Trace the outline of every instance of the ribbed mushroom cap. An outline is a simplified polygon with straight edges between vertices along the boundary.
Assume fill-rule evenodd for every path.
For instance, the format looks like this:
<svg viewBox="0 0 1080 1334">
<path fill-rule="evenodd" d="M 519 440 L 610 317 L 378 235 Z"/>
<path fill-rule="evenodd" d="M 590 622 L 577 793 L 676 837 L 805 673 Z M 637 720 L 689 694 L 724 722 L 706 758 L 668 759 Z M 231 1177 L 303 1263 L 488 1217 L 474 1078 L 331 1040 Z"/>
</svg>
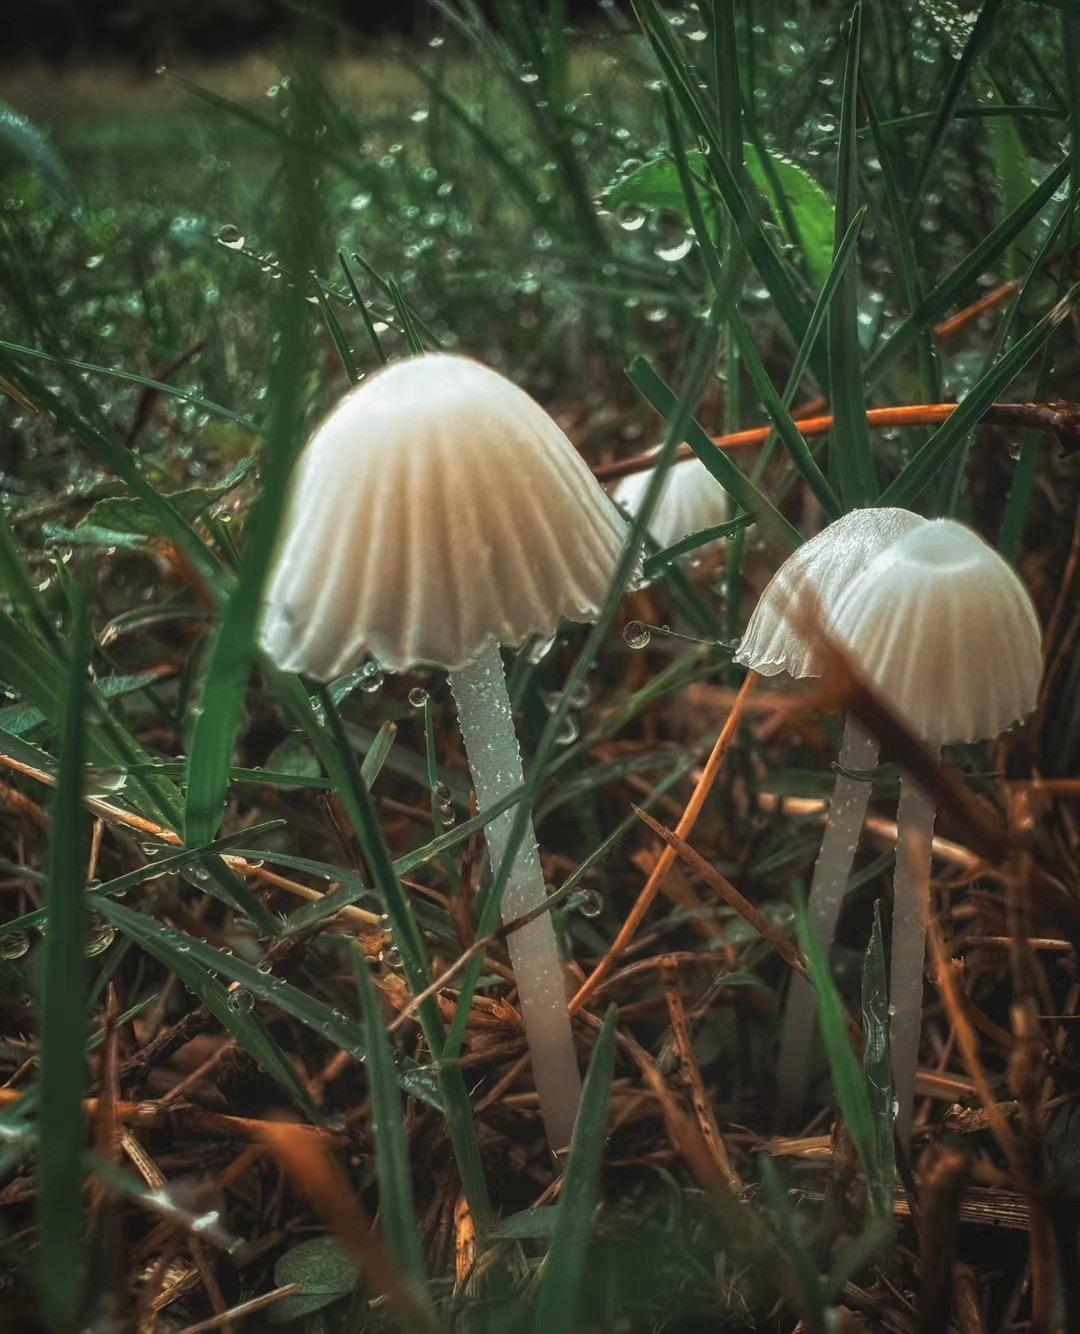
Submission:
<svg viewBox="0 0 1080 1334">
<path fill-rule="evenodd" d="M 878 555 L 837 601 L 829 626 L 837 642 L 848 650 L 862 675 L 924 740 L 938 744 L 989 739 L 1034 710 L 1042 671 L 1041 629 L 1031 599 L 1011 567 L 972 530 L 950 519 L 927 521 Z"/>
<path fill-rule="evenodd" d="M 725 522 L 731 517 L 731 505 L 729 495 L 708 471 L 699 458 L 695 457 L 675 463 L 668 471 L 661 494 L 649 524 L 650 535 L 661 548 L 672 545 L 688 535 Z M 632 516 L 637 513 L 653 474 L 650 469 L 623 478 L 612 493 L 614 501 Z"/>
<path fill-rule="evenodd" d="M 514 647 L 533 634 L 550 635 L 562 619 L 591 620 L 598 614 L 625 536 L 625 524 L 567 437 L 535 401 L 496 372 L 464 356 L 425 354 L 397 362 L 373 375 L 344 396 L 311 436 L 294 471 L 289 510 L 268 585 L 260 637 L 263 648 L 280 667 L 329 680 L 372 656 L 387 670 L 399 672 L 424 663 L 458 670 L 495 642 Z"/>
<path fill-rule="evenodd" d="M 840 594 L 873 558 L 905 534 L 924 525 L 928 521 L 907 510 L 890 507 L 856 509 L 837 520 L 799 547 L 778 569 L 758 601 L 735 655 L 736 661 L 767 677 L 785 672 L 797 678 L 819 675 L 822 669 L 814 640 L 807 638 L 802 627 L 809 599 L 816 598 L 821 614 L 827 617 Z"/>
</svg>

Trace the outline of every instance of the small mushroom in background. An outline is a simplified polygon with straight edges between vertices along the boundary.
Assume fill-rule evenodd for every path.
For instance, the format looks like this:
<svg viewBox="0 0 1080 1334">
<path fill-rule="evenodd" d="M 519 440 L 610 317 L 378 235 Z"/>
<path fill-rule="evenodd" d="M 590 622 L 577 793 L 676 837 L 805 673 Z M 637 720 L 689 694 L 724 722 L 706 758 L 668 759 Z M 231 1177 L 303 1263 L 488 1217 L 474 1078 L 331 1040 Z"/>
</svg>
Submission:
<svg viewBox="0 0 1080 1334">
<path fill-rule="evenodd" d="M 785 672 L 795 678 L 818 677 L 827 667 L 814 633 L 818 625 L 827 622 L 838 599 L 874 558 L 906 534 L 924 527 L 926 519 L 897 507 L 855 509 L 803 544 L 781 565 L 759 599 L 734 660 L 767 677 Z M 878 761 L 878 743 L 850 717 L 845 722 L 837 776 L 819 853 L 815 863 L 808 905 L 808 922 L 827 957 L 832 944 L 870 795 L 870 784 L 847 775 L 872 769 Z M 792 975 L 781 1030 L 778 1083 L 782 1116 L 797 1111 L 805 1098 L 809 1048 L 816 1022 L 816 1011 L 810 985 L 802 976 Z"/>
<path fill-rule="evenodd" d="M 837 643 L 847 651 L 868 685 L 883 697 L 916 734 L 930 746 L 990 739 L 1034 711 L 1042 672 L 1041 628 L 1029 595 L 1011 567 L 972 530 L 950 519 L 925 521 L 876 556 L 836 603 L 829 625 Z M 898 1132 L 905 1143 L 910 1134 L 921 1025 L 926 932 L 934 806 L 927 794 L 904 773 L 899 797 L 890 975 L 890 1031 Z"/>
<path fill-rule="evenodd" d="M 660 548 L 668 547 L 690 535 L 726 522 L 732 518 L 732 504 L 729 496 L 698 457 L 678 461 L 670 467 L 664 485 L 649 522 L 649 534 Z M 631 517 L 637 514 L 653 475 L 651 469 L 628 475 L 612 490 L 612 500 Z M 698 550 L 699 556 L 714 544 L 708 544 Z"/>
<path fill-rule="evenodd" d="M 423 354 L 390 365 L 348 392 L 315 431 L 296 466 L 289 514 L 267 590 L 261 645 L 280 667 L 326 681 L 354 668 L 369 654 L 385 670 L 401 674 L 423 664 L 448 670 L 480 812 L 524 782 L 499 646 L 517 647 L 531 636 L 550 637 L 563 619 L 589 621 L 598 616 L 627 533 L 625 524 L 567 437 L 537 402 L 496 372 L 461 355 Z M 580 1076 L 571 1030 L 563 967 L 550 914 L 543 913 L 507 937 L 546 1131 L 553 1149 L 568 1145 L 580 1095 Z M 543 907 L 547 896 L 531 822 L 513 861 L 501 906 L 505 923 Z M 493 875 L 499 870 L 515 812 L 510 808 L 485 825 Z"/>
</svg>

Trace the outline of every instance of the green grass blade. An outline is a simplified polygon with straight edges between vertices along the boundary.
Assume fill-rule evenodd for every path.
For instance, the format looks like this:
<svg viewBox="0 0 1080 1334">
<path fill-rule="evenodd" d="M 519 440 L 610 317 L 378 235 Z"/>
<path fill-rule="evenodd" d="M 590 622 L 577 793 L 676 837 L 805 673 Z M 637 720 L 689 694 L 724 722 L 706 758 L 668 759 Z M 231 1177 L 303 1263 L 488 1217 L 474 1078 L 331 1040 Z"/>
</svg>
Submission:
<svg viewBox="0 0 1080 1334">
<path fill-rule="evenodd" d="M 696 73 L 687 63 L 664 13 L 655 0 L 633 0 L 634 12 L 671 86 L 672 92 L 694 134 L 700 136 L 707 147 L 706 163 L 725 207 L 746 250 L 768 290 L 778 312 L 796 345 L 802 341 L 809 315 L 808 303 L 797 291 L 790 273 L 771 244 L 751 206 L 736 174 L 737 165 L 727 162 L 717 126 L 715 112 L 703 103 Z M 825 379 L 822 363 L 815 358 L 814 371 Z"/>
<path fill-rule="evenodd" d="M 617 1008 L 611 1005 L 608 1010 L 585 1077 L 579 1110 L 572 1136 L 567 1167 L 557 1208 L 558 1214 L 545 1264 L 533 1322 L 535 1334 L 545 1334 L 549 1331 L 576 1329 L 592 1221 L 597 1202 L 614 1065 Z"/>
<path fill-rule="evenodd" d="M 870 1101 L 860 1067 L 847 1032 L 842 1003 L 820 944 L 808 925 L 805 904 L 800 900 L 797 904 L 796 926 L 799 942 L 804 955 L 815 992 L 819 1021 L 840 1113 L 862 1162 L 869 1181 L 880 1175 L 877 1170 L 878 1139 Z"/>
<path fill-rule="evenodd" d="M 284 821 L 272 820 L 246 829 L 235 831 L 209 844 L 168 853 L 141 867 L 88 889 L 87 896 L 93 898 L 122 894 L 142 883 L 168 873 L 179 871 L 210 854 L 220 852 L 251 839 L 253 835 L 283 828 Z M 0 938 L 14 932 L 38 926 L 47 920 L 48 908 L 38 908 L 0 925 Z M 28 874 L 25 868 L 20 868 L 18 873 L 22 878 Z"/>
<path fill-rule="evenodd" d="M 986 372 L 957 405 L 956 409 L 926 442 L 882 494 L 879 503 L 910 508 L 946 464 L 950 456 L 980 419 L 987 408 L 1007 387 L 1067 318 L 1080 297 L 1080 284 L 1077 284 L 1022 338 Z"/>
<path fill-rule="evenodd" d="M 775 1217 L 779 1243 L 788 1260 L 802 1300 L 802 1315 L 811 1334 L 826 1334 L 829 1328 L 826 1293 L 816 1262 L 806 1240 L 800 1235 L 797 1215 L 781 1179 L 777 1166 L 768 1155 L 764 1154 L 759 1158 L 762 1189 L 765 1202 Z"/>
<path fill-rule="evenodd" d="M 63 718 L 59 781 L 52 812 L 49 861 L 48 918 L 41 1002 L 41 1085 L 38 1152 L 38 1205 L 39 1247 L 37 1277 L 39 1297 L 55 1331 L 73 1331 L 77 1328 L 86 1268 L 83 1241 L 83 1146 L 86 1133 L 82 1105 L 87 1076 L 84 1051 L 87 1033 L 85 948 L 88 918 L 84 888 L 89 824 L 82 798 L 85 745 L 86 678 L 89 655 L 88 617 L 83 604 L 76 605 Z"/>
<path fill-rule="evenodd" d="M 684 432 L 685 439 L 712 475 L 745 511 L 753 515 L 765 536 L 786 554 L 801 544 L 801 536 L 764 495 L 713 442 L 697 421 L 691 417 Z M 630 380 L 657 412 L 669 423 L 673 420 L 679 400 L 653 367 L 642 357 L 636 357 L 628 371 Z"/>
<path fill-rule="evenodd" d="M 1070 162 L 1064 158 L 1031 193 L 1022 205 L 1010 213 L 938 284 L 925 297 L 920 308 L 903 320 L 881 344 L 865 364 L 865 378 L 868 385 L 877 384 L 918 336 L 920 331 L 938 319 L 962 299 L 974 283 L 1002 257 L 1016 238 L 1049 202 L 1069 175 Z"/>
<path fill-rule="evenodd" d="M 390 1253 L 402 1274 L 412 1281 L 425 1305 L 428 1277 L 416 1221 L 408 1145 L 394 1054 L 387 1035 L 382 1011 L 366 958 L 354 948 L 352 956 L 363 1013 L 363 1026 L 366 1037 L 368 1082 L 372 1108 L 372 1126 L 375 1142 L 375 1163 L 382 1228 Z"/>
<path fill-rule="evenodd" d="M 995 22 L 1004 4 L 1004 0 L 984 0 L 959 58 L 954 63 L 944 90 L 940 97 L 932 126 L 916 169 L 910 205 L 911 215 L 917 214 L 928 179 L 942 147 L 950 124 L 971 70 L 990 40 Z"/>
<path fill-rule="evenodd" d="M 863 1078 L 871 1106 L 871 1117 L 876 1139 L 872 1168 L 868 1170 L 870 1191 L 878 1213 L 884 1217 L 891 1217 L 893 1188 L 895 1175 L 893 1120 L 893 1086 L 888 1036 L 889 1024 L 887 974 L 881 927 L 880 901 L 875 907 L 872 931 L 864 957 L 862 981 L 862 1010 L 864 1041 L 863 1060 Z"/>
<path fill-rule="evenodd" d="M 858 326 L 858 291 L 856 266 L 848 265 L 840 279 L 828 314 L 828 354 L 830 397 L 834 421 L 829 448 L 829 473 L 847 509 L 871 504 L 879 491 L 867 421 Z M 846 52 L 837 165 L 834 255 L 838 253 L 858 209 L 858 139 L 856 130 L 862 25 L 862 3 L 858 0 L 845 27 Z"/>
<path fill-rule="evenodd" d="M 291 718 L 307 733 L 348 814 L 387 914 L 411 989 L 417 995 L 430 985 L 430 964 L 411 906 L 398 879 L 371 799 L 331 695 L 325 687 L 319 687 L 318 695 L 326 727 L 322 726 L 299 679 L 271 673 L 280 699 Z M 446 1035 L 435 999 L 430 996 L 419 1008 L 419 1019 L 437 1068 L 444 1113 L 464 1191 L 478 1230 L 484 1231 L 490 1218 L 490 1205 L 465 1083 L 459 1066 L 443 1059 Z"/>
<path fill-rule="evenodd" d="M 844 511 L 839 498 L 817 464 L 805 439 L 799 431 L 781 397 L 773 384 L 741 316 L 735 312 L 729 326 L 740 356 L 758 396 L 770 417 L 779 437 L 791 456 L 793 463 L 830 518 L 838 518 Z M 865 415 L 862 419 L 865 428 Z"/>
<path fill-rule="evenodd" d="M 302 285 L 285 284 L 278 313 L 282 339 L 271 383 L 266 450 L 262 462 L 262 488 L 249 523 L 244 559 L 212 647 L 191 743 L 184 821 L 185 842 L 206 842 L 217 834 L 224 810 L 234 746 L 253 660 L 263 591 L 286 506 L 289 475 L 302 442 L 304 392 L 309 344 L 309 314 Z M 287 267 L 300 274 L 313 270 L 311 233 L 314 229 L 309 203 L 314 184 L 307 157 L 294 151 L 286 156 L 285 172 L 283 252 Z M 302 127 L 312 118 L 311 90 L 306 79 L 298 81 L 291 109 Z M 257 919 L 266 931 L 275 927 L 265 909 Z"/>
</svg>

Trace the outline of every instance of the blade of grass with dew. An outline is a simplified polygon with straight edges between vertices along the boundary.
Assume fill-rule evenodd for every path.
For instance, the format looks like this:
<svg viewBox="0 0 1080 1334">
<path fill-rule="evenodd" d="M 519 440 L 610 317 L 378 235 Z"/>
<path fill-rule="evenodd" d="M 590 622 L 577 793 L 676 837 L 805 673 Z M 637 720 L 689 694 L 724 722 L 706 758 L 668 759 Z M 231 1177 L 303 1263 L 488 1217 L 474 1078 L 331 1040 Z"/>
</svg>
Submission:
<svg viewBox="0 0 1080 1334">
<path fill-rule="evenodd" d="M 715 541 L 730 537 L 736 532 L 752 525 L 755 521 L 753 514 L 744 513 L 724 523 L 700 530 L 664 548 L 659 549 L 647 558 L 644 564 L 644 573 L 647 578 L 651 578 L 663 572 L 666 567 L 683 556 Z"/>
<path fill-rule="evenodd" d="M 48 389 L 4 350 L 0 348 L 0 370 L 20 385 L 37 407 L 52 417 L 62 431 L 79 439 L 96 459 L 123 481 L 134 494 L 143 501 L 159 521 L 161 533 L 175 543 L 198 575 L 208 593 L 214 597 L 222 582 L 224 573 L 212 554 L 192 527 L 146 479 L 133 453 L 87 422 L 64 402 L 62 397 Z"/>
<path fill-rule="evenodd" d="M 272 670 L 269 677 L 287 714 L 307 733 L 349 816 L 384 908 L 390 917 L 393 934 L 411 990 L 418 996 L 431 985 L 430 962 L 408 898 L 397 877 L 373 806 L 334 702 L 324 686 L 317 693 L 324 720 L 320 721 L 300 680 Z M 490 1204 L 466 1087 L 460 1067 L 445 1058 L 446 1035 L 435 998 L 429 996 L 419 1007 L 420 1022 L 435 1065 L 444 1114 L 464 1192 L 477 1229 L 482 1233 L 490 1223 Z"/>
<path fill-rule="evenodd" d="M 365 331 L 372 348 L 377 364 L 381 366 L 387 364 L 388 358 L 382 346 L 377 330 L 357 285 L 356 281 L 344 252 L 338 250 L 338 259 L 353 299 L 354 304 L 361 316 Z"/>
<path fill-rule="evenodd" d="M 583 1085 L 580 1106 L 573 1131 L 566 1171 L 561 1189 L 550 1247 L 545 1262 L 533 1320 L 535 1334 L 576 1329 L 592 1222 L 600 1190 L 600 1179 L 614 1066 L 617 1009 L 613 1004 L 608 1010 L 594 1048 Z"/>
<path fill-rule="evenodd" d="M 864 80 L 860 92 L 881 170 L 887 212 L 896 244 L 900 275 L 909 312 L 914 312 L 922 308 L 924 300 L 922 269 L 919 263 L 914 232 L 908 212 L 904 206 L 898 168 L 893 149 L 878 117 L 873 94 Z M 942 397 L 942 387 L 932 328 L 927 322 L 916 333 L 916 344 L 922 382 L 922 390 L 927 402 L 940 402 Z"/>
<path fill-rule="evenodd" d="M 311 1029 L 357 1060 L 365 1061 L 367 1053 L 363 1030 L 360 1025 L 305 991 L 272 974 L 263 973 L 254 965 L 181 930 L 161 923 L 152 917 L 111 899 L 102 899 L 98 905 L 101 915 L 145 950 L 174 971 L 181 973 L 186 964 L 195 965 L 202 975 L 215 974 L 235 982 L 252 996 L 267 1002 Z M 412 1092 L 430 1105 L 440 1107 L 430 1075 L 413 1068 L 401 1072 L 402 1083 Z M 215 1016 L 233 1032 L 236 1013 L 226 1004 L 224 1014 L 214 1008 Z M 281 1061 L 288 1061 L 274 1043 Z M 200 990 L 200 998 L 210 1005 L 210 1001 Z M 239 1017 L 250 1018 L 251 1011 Z"/>
<path fill-rule="evenodd" d="M 66 357 L 0 338 L 0 348 L 19 357 L 24 357 L 138 386 L 179 400 L 191 406 L 242 427 L 257 435 L 261 428 L 255 419 L 178 386 L 156 380 L 122 368 L 106 366 Z"/>
<path fill-rule="evenodd" d="M 834 520 L 844 512 L 841 501 L 824 475 L 771 380 L 741 316 L 737 312 L 732 315 L 729 327 L 733 338 L 754 388 L 795 466 L 829 518 Z M 865 415 L 862 419 L 865 428 Z"/>
<path fill-rule="evenodd" d="M 266 449 L 262 463 L 262 488 L 248 525 L 245 556 L 211 649 L 191 742 L 184 820 L 186 842 L 206 842 L 218 832 L 225 805 L 234 746 L 252 665 L 263 591 L 287 500 L 288 480 L 302 441 L 305 378 L 310 346 L 309 313 L 301 284 L 283 284 L 278 323 L 283 335 L 270 382 Z M 284 174 L 282 251 L 286 267 L 300 274 L 314 269 L 312 232 L 318 228 L 310 213 L 313 177 L 308 156 L 295 150 L 286 154 Z M 313 112 L 311 92 L 306 79 L 296 78 L 290 110 L 302 132 L 311 126 Z M 264 931 L 277 929 L 271 915 L 264 910 L 257 919 Z"/>
<path fill-rule="evenodd" d="M 1080 297 L 1080 284 L 1077 284 L 1025 335 L 984 374 L 958 404 L 956 409 L 934 433 L 881 495 L 879 504 L 910 507 L 946 464 L 952 452 L 979 421 L 988 407 L 1006 388 L 1068 317 Z"/>
<path fill-rule="evenodd" d="M 945 87 L 939 98 L 934 120 L 916 168 L 909 209 L 911 216 L 917 216 L 931 171 L 939 154 L 969 74 L 990 40 L 994 26 L 1005 0 L 984 0 L 977 12 L 977 18 L 969 34 L 959 58 L 955 60 Z"/>
<path fill-rule="evenodd" d="M 753 515 L 766 538 L 774 543 L 785 555 L 801 544 L 801 536 L 776 509 L 760 489 L 756 487 L 712 440 L 696 420 L 690 418 L 683 432 L 687 442 L 712 475 L 745 511 Z M 635 358 L 628 372 L 630 380 L 662 418 L 670 422 L 677 411 L 679 400 L 647 360 L 640 356 Z"/>
<path fill-rule="evenodd" d="M 261 832 L 266 833 L 282 828 L 285 821 L 273 820 L 242 830 L 235 831 L 208 844 L 174 851 L 139 868 L 87 889 L 87 899 L 123 894 L 140 884 L 166 874 L 176 872 L 208 855 L 229 849 Z M 0 938 L 13 932 L 38 926 L 47 920 L 48 908 L 37 908 L 0 925 Z"/>
<path fill-rule="evenodd" d="M 1023 204 L 1009 214 L 938 284 L 925 297 L 919 309 L 900 322 L 866 361 L 864 372 L 868 388 L 876 385 L 917 338 L 920 330 L 937 320 L 962 299 L 974 283 L 1002 257 L 1016 238 L 1050 201 L 1069 175 L 1070 162 L 1064 158 L 1030 194 Z"/>
<path fill-rule="evenodd" d="M 360 377 L 355 362 L 352 350 L 347 337 L 321 285 L 316 283 L 313 287 L 313 293 L 318 303 L 319 309 L 341 365 L 351 386 L 357 384 Z"/>
<path fill-rule="evenodd" d="M 671 415 L 657 461 L 637 512 L 631 522 L 604 603 L 567 678 L 542 733 L 523 791 L 522 801 L 507 835 L 502 864 L 493 878 L 479 915 L 477 935 L 485 938 L 496 926 L 502 897 L 513 860 L 531 820 L 536 796 L 545 780 L 548 764 L 558 748 L 560 733 L 577 692 L 584 685 L 587 673 L 613 626 L 624 591 L 639 568 L 639 558 L 664 481 L 716 357 L 721 327 L 728 315 L 733 293 L 727 291 L 713 303 L 706 323 L 698 333 L 687 360 L 684 389 L 681 395 L 672 395 Z M 481 951 L 468 965 L 459 990 L 458 1005 L 446 1038 L 446 1058 L 457 1058 L 484 957 Z"/>
<path fill-rule="evenodd" d="M 829 389 L 834 422 L 829 445 L 829 474 L 847 510 L 872 503 L 879 490 L 866 414 L 858 315 L 858 286 L 856 266 L 846 266 L 830 306 L 827 325 Z M 856 128 L 862 32 L 862 0 L 856 0 L 844 29 L 845 57 L 837 164 L 834 254 L 838 251 L 858 209 L 858 139 Z"/>
<path fill-rule="evenodd" d="M 54 1330 L 73 1331 L 78 1327 L 86 1265 L 83 1244 L 83 1145 L 86 1131 L 82 1103 L 87 1077 L 84 1050 L 87 1032 L 85 946 L 88 922 L 84 885 L 89 823 L 81 798 L 85 749 L 86 678 L 90 651 L 88 614 L 81 601 L 76 607 L 69 637 L 71 647 L 63 713 L 59 781 L 52 811 L 47 902 L 49 926 L 45 941 L 41 1005 L 41 1072 L 37 1170 L 39 1243 L 35 1277 L 39 1298 Z"/>
<path fill-rule="evenodd" d="M 687 62 L 664 14 L 655 0 L 633 0 L 634 13 L 671 87 L 672 92 L 690 128 L 707 146 L 706 163 L 736 230 L 751 260 L 757 269 L 782 320 L 796 345 L 802 341 L 809 313 L 808 303 L 797 291 L 790 272 L 774 249 L 753 211 L 731 164 L 726 161 L 723 144 L 718 133 L 716 112 L 703 103 L 696 73 Z M 814 370 L 821 383 L 827 382 L 823 362 L 815 356 Z"/>
<path fill-rule="evenodd" d="M 862 1011 L 864 1044 L 862 1065 L 864 1082 L 870 1102 L 872 1126 L 876 1139 L 874 1155 L 874 1173 L 869 1179 L 869 1186 L 878 1214 L 891 1219 L 893 1187 L 895 1178 L 893 1086 L 888 1036 L 889 1025 L 887 971 L 882 937 L 880 901 L 875 904 L 872 930 L 864 957 L 862 979 Z"/>
<path fill-rule="evenodd" d="M 863 205 L 853 218 L 833 258 L 810 317 L 806 332 L 793 360 L 781 401 L 784 411 L 789 414 L 808 364 L 810 355 L 827 317 L 839 283 L 855 253 L 855 244 L 868 211 L 868 206 Z M 762 447 L 750 479 L 756 484 L 764 474 L 777 435 L 776 424 Z"/>
<path fill-rule="evenodd" d="M 873 1120 L 873 1112 L 861 1070 L 846 1029 L 842 1004 L 820 944 L 808 924 L 805 904 L 800 897 L 796 905 L 796 931 L 814 989 L 819 1021 L 840 1113 L 858 1153 L 868 1180 L 872 1184 L 884 1179 L 887 1172 L 879 1158 L 879 1140 Z"/>
<path fill-rule="evenodd" d="M 363 1026 L 366 1037 L 368 1086 L 372 1105 L 371 1122 L 375 1145 L 375 1164 L 382 1229 L 390 1254 L 401 1272 L 417 1287 L 417 1296 L 425 1292 L 428 1279 L 415 1212 L 409 1152 L 395 1058 L 387 1034 L 379 1000 L 366 958 L 355 948 L 350 950 L 363 1013 Z"/>
</svg>

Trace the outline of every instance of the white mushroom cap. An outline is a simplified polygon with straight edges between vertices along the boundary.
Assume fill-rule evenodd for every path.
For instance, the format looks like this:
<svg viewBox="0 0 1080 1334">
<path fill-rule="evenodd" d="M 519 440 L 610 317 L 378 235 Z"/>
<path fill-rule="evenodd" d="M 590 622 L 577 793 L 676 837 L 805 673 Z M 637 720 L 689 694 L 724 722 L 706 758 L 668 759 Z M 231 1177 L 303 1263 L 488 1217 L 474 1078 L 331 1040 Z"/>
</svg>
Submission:
<svg viewBox="0 0 1080 1334">
<path fill-rule="evenodd" d="M 735 661 L 767 677 L 785 672 L 796 678 L 820 675 L 824 668 L 815 642 L 807 637 L 802 627 L 808 598 L 815 598 L 822 614 L 828 616 L 838 597 L 872 559 L 903 535 L 928 522 L 910 511 L 889 507 L 854 509 L 799 547 L 778 569 L 760 597 L 735 655 Z"/>
<path fill-rule="evenodd" d="M 950 519 L 927 521 L 877 556 L 836 603 L 829 626 L 838 643 L 848 650 L 864 677 L 925 741 L 940 744 L 989 739 L 1034 710 L 1042 671 L 1041 629 L 1028 593 L 1008 563 L 972 530 Z"/>
<path fill-rule="evenodd" d="M 390 365 L 348 392 L 315 430 L 294 469 L 289 510 L 266 593 L 260 637 L 262 647 L 280 667 L 326 680 L 348 671 L 370 654 L 387 670 L 400 672 L 422 663 L 458 670 L 494 643 L 516 647 L 532 634 L 550 635 L 562 619 L 593 620 L 598 615 L 624 540 L 627 527 L 565 434 L 534 400 L 498 373 L 466 357 L 426 353 Z"/>
<path fill-rule="evenodd" d="M 660 547 L 667 547 L 694 533 L 728 521 L 731 517 L 731 504 L 728 494 L 698 458 L 677 461 L 667 472 L 662 491 L 649 523 L 649 533 Z M 624 477 L 612 493 L 614 501 L 631 515 L 637 514 L 653 474 L 651 469 Z"/>
</svg>

